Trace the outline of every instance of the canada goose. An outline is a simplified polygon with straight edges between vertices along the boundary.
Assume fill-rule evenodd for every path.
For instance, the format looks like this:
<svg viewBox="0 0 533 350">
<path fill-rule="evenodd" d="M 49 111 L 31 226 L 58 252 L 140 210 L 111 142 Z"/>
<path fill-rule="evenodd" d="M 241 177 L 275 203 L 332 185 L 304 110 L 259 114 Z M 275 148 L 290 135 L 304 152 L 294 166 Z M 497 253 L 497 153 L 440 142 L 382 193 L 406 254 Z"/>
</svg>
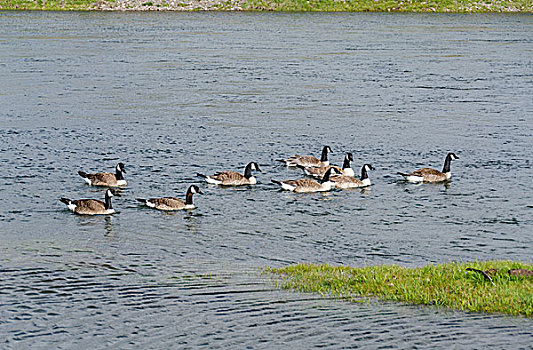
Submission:
<svg viewBox="0 0 533 350">
<path fill-rule="evenodd" d="M 118 195 L 114 190 L 108 189 L 105 193 L 105 202 L 98 200 L 93 199 L 89 199 L 71 200 L 67 198 L 61 198 L 60 201 L 66 204 L 68 208 L 72 211 L 77 214 L 84 215 L 103 215 L 112 214 L 116 211 L 112 208 L 111 199 L 114 195 Z"/>
<path fill-rule="evenodd" d="M 328 157 L 328 153 L 332 152 L 330 146 L 324 146 L 322 152 L 321 158 L 320 160 L 311 155 L 307 155 L 301 156 L 296 154 L 287 159 L 281 160 L 278 161 L 284 162 L 287 166 L 296 166 L 300 165 L 306 167 L 325 167 L 329 165 Z"/>
<path fill-rule="evenodd" d="M 361 178 L 357 179 L 353 177 L 344 175 L 339 175 L 331 176 L 331 181 L 335 182 L 335 187 L 341 189 L 347 189 L 365 187 L 370 186 L 371 182 L 368 176 L 367 172 L 375 169 L 369 164 L 364 164 L 361 170 Z"/>
<path fill-rule="evenodd" d="M 410 173 L 406 173 L 398 172 L 398 174 L 403 176 L 407 181 L 412 182 L 439 182 L 448 180 L 451 178 L 451 174 L 450 165 L 452 160 L 460 159 L 459 157 L 453 153 L 448 153 L 445 160 L 442 172 L 432 168 L 422 168 L 414 171 Z"/>
<path fill-rule="evenodd" d="M 320 182 L 312 179 L 287 180 L 283 181 L 271 180 L 272 182 L 281 186 L 281 189 L 299 193 L 321 192 L 326 191 L 330 191 L 334 184 L 330 179 L 331 174 L 338 174 L 338 172 L 335 168 L 331 168 L 326 171 L 324 176 Z"/>
<path fill-rule="evenodd" d="M 123 175 L 127 171 L 125 171 L 123 163 L 117 163 L 116 170 L 115 174 L 104 172 L 89 174 L 82 171 L 78 171 L 78 174 L 85 180 L 88 185 L 114 187 L 128 185 Z"/>
<path fill-rule="evenodd" d="M 194 209 L 195 207 L 193 203 L 193 194 L 203 194 L 200 190 L 198 186 L 194 185 L 190 185 L 186 193 L 186 197 L 185 201 L 182 200 L 175 197 L 151 198 L 149 199 L 138 199 L 136 200 L 144 204 L 148 207 L 166 211 L 188 209 Z"/>
<path fill-rule="evenodd" d="M 225 186 L 255 185 L 257 182 L 256 178 L 252 174 L 252 170 L 261 172 L 260 168 L 256 162 L 250 162 L 245 168 L 244 174 L 241 174 L 235 171 L 222 171 L 218 172 L 213 175 L 207 176 L 203 174 L 197 173 L 197 176 L 204 177 L 207 183 Z"/>
<path fill-rule="evenodd" d="M 340 167 L 331 165 L 323 167 L 306 167 L 299 165 L 296 166 L 303 170 L 305 174 L 319 179 L 323 177 L 325 173 L 328 169 L 333 167 L 337 169 L 341 174 L 346 176 L 353 177 L 355 174 L 351 166 L 351 161 L 353 161 L 353 157 L 352 153 L 348 152 L 345 157 L 343 163 L 342 170 Z"/>
</svg>

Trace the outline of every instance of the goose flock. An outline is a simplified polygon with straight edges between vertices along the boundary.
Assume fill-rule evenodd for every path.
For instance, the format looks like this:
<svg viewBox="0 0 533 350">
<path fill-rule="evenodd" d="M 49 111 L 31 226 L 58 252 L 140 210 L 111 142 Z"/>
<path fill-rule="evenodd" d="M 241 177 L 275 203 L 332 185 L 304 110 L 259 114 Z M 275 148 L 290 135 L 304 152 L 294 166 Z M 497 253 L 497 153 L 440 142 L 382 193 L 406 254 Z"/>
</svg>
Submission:
<svg viewBox="0 0 533 350">
<path fill-rule="evenodd" d="M 277 160 L 288 166 L 301 169 L 308 178 L 281 180 L 272 179 L 271 182 L 280 186 L 280 189 L 297 193 L 308 193 L 329 191 L 333 189 L 350 189 L 367 187 L 372 185 L 367 172 L 374 170 L 371 164 L 363 164 L 360 178 L 356 178 L 350 163 L 354 161 L 352 153 L 346 153 L 342 167 L 330 165 L 327 155 L 332 152 L 330 146 L 324 146 L 320 159 L 310 155 L 300 155 L 296 154 L 286 159 Z M 119 192 L 111 188 L 123 187 L 127 185 L 124 175 L 126 171 L 123 163 L 118 163 L 115 169 L 115 173 L 103 172 L 95 173 L 77 172 L 89 186 L 109 187 L 105 192 L 103 201 L 92 199 L 85 199 L 73 200 L 61 197 L 60 201 L 66 205 L 69 210 L 81 215 L 107 215 L 115 213 L 111 201 L 112 196 L 119 196 Z M 258 184 L 252 171 L 262 172 L 256 162 L 250 162 L 246 166 L 242 174 L 236 171 L 220 171 L 210 175 L 197 173 L 197 176 L 204 178 L 207 183 L 222 186 L 245 186 Z M 408 173 L 398 172 L 406 181 L 416 183 L 432 183 L 449 181 L 451 177 L 450 162 L 460 158 L 452 152 L 447 154 L 442 171 L 427 167 L 415 170 Z M 197 185 L 189 185 L 184 200 L 174 197 L 139 199 L 137 201 L 148 207 L 163 211 L 184 210 L 194 209 L 193 194 L 203 194 Z"/>
</svg>

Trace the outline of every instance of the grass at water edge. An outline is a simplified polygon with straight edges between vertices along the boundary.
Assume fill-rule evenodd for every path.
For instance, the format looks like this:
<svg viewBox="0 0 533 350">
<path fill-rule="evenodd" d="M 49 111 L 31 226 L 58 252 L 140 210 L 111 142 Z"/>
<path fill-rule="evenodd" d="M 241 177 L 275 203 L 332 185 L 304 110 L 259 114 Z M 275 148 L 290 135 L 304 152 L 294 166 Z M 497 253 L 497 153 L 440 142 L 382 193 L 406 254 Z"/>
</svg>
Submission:
<svg viewBox="0 0 533 350">
<path fill-rule="evenodd" d="M 280 287 L 303 292 L 314 292 L 322 295 L 343 298 L 354 301 L 360 301 L 362 297 L 371 297 L 383 300 L 405 302 L 415 304 L 440 306 L 452 309 L 491 313 L 500 313 L 533 317 L 533 277 L 508 275 L 509 269 L 522 269 L 533 270 L 533 265 L 509 261 L 488 261 L 484 262 L 453 263 L 438 265 L 430 265 L 418 268 L 407 268 L 394 265 L 384 265 L 359 268 L 318 264 L 299 264 L 277 269 L 273 268 L 266 269 Z M 465 270 L 471 268 L 482 270 L 497 269 L 490 282 L 483 274 Z"/>
</svg>

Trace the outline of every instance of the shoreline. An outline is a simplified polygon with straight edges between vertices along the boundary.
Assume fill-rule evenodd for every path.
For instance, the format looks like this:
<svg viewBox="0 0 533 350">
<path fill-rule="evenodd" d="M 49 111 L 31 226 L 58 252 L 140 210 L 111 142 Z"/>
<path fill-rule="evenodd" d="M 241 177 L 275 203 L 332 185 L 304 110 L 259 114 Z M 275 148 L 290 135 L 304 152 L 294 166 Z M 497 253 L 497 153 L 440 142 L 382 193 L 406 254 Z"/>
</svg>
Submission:
<svg viewBox="0 0 533 350">
<path fill-rule="evenodd" d="M 215 11 L 286 12 L 378 12 L 427 13 L 518 13 L 526 14 L 533 13 L 533 2 L 526 0 L 496 1 L 476 1 L 456 0 L 452 2 L 447 0 L 436 0 L 430 1 L 408 0 L 403 1 L 363 0 L 358 1 L 344 0 L 329 0 L 325 1 L 315 0 L 223 0 L 113 0 L 109 1 L 61 0 L 0 0 L 0 10 L 30 10 L 53 11 L 95 11 L 104 12 L 108 11 L 123 12 L 152 12 L 161 11 L 172 12 Z"/>
</svg>

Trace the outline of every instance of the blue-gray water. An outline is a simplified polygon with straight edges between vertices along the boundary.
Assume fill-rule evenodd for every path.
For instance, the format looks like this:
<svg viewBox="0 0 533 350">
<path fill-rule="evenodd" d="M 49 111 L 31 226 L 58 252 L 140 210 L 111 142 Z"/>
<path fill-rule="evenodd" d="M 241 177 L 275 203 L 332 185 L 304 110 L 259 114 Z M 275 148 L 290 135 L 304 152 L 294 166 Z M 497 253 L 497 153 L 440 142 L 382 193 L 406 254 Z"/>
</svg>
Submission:
<svg viewBox="0 0 533 350">
<path fill-rule="evenodd" d="M 355 304 L 277 289 L 259 270 L 266 265 L 277 267 L 299 262 L 319 262 L 357 266 L 392 263 L 410 266 L 457 261 L 497 259 L 532 261 L 533 193 L 531 164 L 533 97 L 533 17 L 529 15 L 279 14 L 204 13 L 70 13 L 0 12 L 0 283 L 0 348 L 314 348 L 532 348 L 532 319 L 378 302 Z M 366 191 L 336 191 L 326 194 L 297 195 L 278 191 L 269 179 L 300 178 L 301 172 L 284 168 L 274 160 L 297 153 L 318 154 L 325 143 L 333 148 L 332 163 L 340 163 L 346 151 L 354 152 L 356 173 L 365 162 L 377 167 L 370 175 L 374 185 Z M 126 163 L 128 186 L 113 203 L 118 213 L 111 217 L 84 217 L 71 214 L 58 198 L 103 198 L 103 190 L 86 186 L 76 171 L 112 171 L 118 160 Z M 263 171 L 255 188 L 231 189 L 206 186 L 194 175 L 224 169 L 242 170 L 248 161 L 258 161 Z M 135 197 L 182 195 L 190 183 L 200 183 L 205 194 L 194 197 L 198 208 L 192 212 L 162 213 L 138 206 Z M 405 185 L 395 173 L 425 166 L 441 168 L 445 154 L 451 150 L 461 158 L 452 164 L 453 181 L 448 185 Z"/>
</svg>

